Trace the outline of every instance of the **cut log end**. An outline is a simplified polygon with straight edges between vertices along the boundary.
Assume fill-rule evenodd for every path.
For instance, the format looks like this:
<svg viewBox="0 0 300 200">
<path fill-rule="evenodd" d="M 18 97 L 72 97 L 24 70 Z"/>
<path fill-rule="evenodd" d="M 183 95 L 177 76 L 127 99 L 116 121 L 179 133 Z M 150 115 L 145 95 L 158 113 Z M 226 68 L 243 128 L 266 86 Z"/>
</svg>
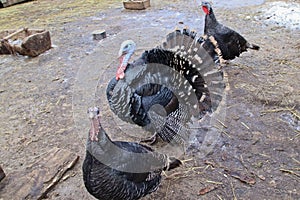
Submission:
<svg viewBox="0 0 300 200">
<path fill-rule="evenodd" d="M 105 38 L 106 38 L 106 31 L 104 30 L 95 30 L 97 31 L 93 31 L 92 34 L 94 40 L 101 40 Z"/>
</svg>

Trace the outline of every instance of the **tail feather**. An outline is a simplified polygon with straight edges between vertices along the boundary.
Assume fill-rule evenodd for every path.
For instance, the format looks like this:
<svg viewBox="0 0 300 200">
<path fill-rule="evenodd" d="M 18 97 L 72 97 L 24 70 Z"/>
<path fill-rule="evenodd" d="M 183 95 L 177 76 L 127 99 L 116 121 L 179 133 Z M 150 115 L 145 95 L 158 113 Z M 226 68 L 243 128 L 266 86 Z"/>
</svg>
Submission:
<svg viewBox="0 0 300 200">
<path fill-rule="evenodd" d="M 182 30 L 176 30 L 168 34 L 166 38 L 166 42 L 163 43 L 163 48 L 169 50 L 175 51 L 178 53 L 184 53 L 186 56 L 192 47 L 194 43 L 194 40 L 197 34 L 195 31 L 191 31 L 187 28 L 185 28 L 181 31 Z"/>
<path fill-rule="evenodd" d="M 197 33 L 194 31 L 189 30 L 188 28 L 184 28 L 182 31 L 181 38 L 182 36 L 180 47 L 180 51 L 185 55 L 183 56 L 187 56 L 191 49 L 195 41 L 195 38 Z"/>
<path fill-rule="evenodd" d="M 220 56 L 216 50 L 216 48 L 211 40 L 211 39 L 203 37 L 196 37 L 197 33 L 186 28 L 182 30 L 177 30 L 169 34 L 166 39 L 165 46 L 163 47 L 169 47 L 169 49 L 165 49 L 175 52 L 175 54 L 185 59 L 188 64 L 181 64 L 181 66 L 176 66 L 176 70 L 182 73 L 194 90 L 196 94 L 200 104 L 204 102 L 200 101 L 202 95 L 206 95 L 205 101 L 210 102 L 213 110 L 215 110 L 217 106 L 222 99 L 222 93 L 224 88 L 223 79 L 223 73 L 217 69 L 214 64 L 215 62 L 219 62 Z M 206 98 L 210 98 L 208 89 L 213 91 L 216 98 L 210 99 L 214 102 L 211 102 Z"/>
<path fill-rule="evenodd" d="M 166 42 L 163 43 L 163 48 L 166 49 L 173 49 L 177 46 L 179 42 L 177 41 L 179 41 L 178 36 L 181 35 L 181 31 L 180 30 L 176 30 L 168 34 L 166 38 Z"/>
<path fill-rule="evenodd" d="M 186 29 L 180 30 L 176 30 L 168 34 L 165 41 L 162 46 L 146 51 L 140 59 L 144 63 L 142 67 L 135 67 L 139 62 L 132 63 L 133 67 L 128 68 L 126 82 L 126 84 L 117 84 L 113 96 L 108 88 L 108 95 L 111 99 L 109 104 L 115 108 L 113 110 L 122 120 L 130 122 L 132 121 L 150 130 L 154 129 L 155 131 L 164 141 L 173 143 L 181 143 L 185 141 L 189 134 L 188 123 L 192 115 L 214 111 L 219 105 L 222 99 L 224 90 L 223 73 L 217 69 L 215 62 L 219 59 L 219 55 L 215 50 L 214 43 L 207 38 L 198 38 L 196 32 Z M 148 80 L 164 85 L 175 94 L 166 99 L 162 89 L 157 90 L 153 90 L 153 87 L 142 87 L 139 90 L 138 87 L 144 84 L 149 84 Z M 165 108 L 171 104 L 167 102 L 176 97 L 176 106 L 173 105 L 167 115 L 162 115 L 155 109 L 150 106 L 154 104 L 159 104 Z M 131 120 L 124 120 L 127 116 L 130 109 L 135 112 L 130 112 L 131 116 Z M 139 97 L 132 96 L 133 91 Z M 164 66 L 169 67 L 167 71 Z M 131 103 L 136 105 L 129 106 Z M 123 79 L 118 82 L 122 83 Z"/>
</svg>

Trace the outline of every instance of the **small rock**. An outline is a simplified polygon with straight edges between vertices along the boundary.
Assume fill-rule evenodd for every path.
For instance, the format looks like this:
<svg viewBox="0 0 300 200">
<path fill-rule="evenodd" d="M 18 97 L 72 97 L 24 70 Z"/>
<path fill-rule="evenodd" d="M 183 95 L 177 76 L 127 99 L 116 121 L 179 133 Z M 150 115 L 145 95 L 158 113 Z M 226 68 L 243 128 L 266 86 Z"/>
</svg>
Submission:
<svg viewBox="0 0 300 200">
<path fill-rule="evenodd" d="M 277 184 L 275 180 L 271 180 L 269 183 L 270 186 L 275 187 L 277 186 Z"/>
</svg>

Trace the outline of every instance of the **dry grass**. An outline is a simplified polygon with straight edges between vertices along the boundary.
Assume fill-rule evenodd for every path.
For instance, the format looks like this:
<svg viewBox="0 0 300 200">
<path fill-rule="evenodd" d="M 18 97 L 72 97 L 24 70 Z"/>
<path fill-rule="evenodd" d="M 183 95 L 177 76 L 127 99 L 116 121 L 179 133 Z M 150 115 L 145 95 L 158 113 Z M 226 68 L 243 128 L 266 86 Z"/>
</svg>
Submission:
<svg viewBox="0 0 300 200">
<path fill-rule="evenodd" d="M 103 10 L 108 8 L 113 5 L 119 4 L 121 5 L 122 0 L 85 0 L 87 1 L 79 0 L 69 0 L 63 1 L 55 0 L 51 1 L 43 0 L 37 1 L 31 1 L 24 3 L 0 9 L 0 30 L 14 29 L 18 29 L 24 27 L 47 27 L 53 24 L 61 24 L 77 20 L 81 17 L 90 16 L 100 12 Z"/>
</svg>

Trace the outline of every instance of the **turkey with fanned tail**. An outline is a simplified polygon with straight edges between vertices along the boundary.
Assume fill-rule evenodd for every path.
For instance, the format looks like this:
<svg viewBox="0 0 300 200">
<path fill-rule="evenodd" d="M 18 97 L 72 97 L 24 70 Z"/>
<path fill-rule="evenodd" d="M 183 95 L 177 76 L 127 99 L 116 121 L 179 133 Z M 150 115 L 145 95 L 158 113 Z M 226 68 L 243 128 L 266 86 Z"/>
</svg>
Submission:
<svg viewBox="0 0 300 200">
<path fill-rule="evenodd" d="M 249 43 L 245 38 L 235 31 L 229 28 L 218 22 L 214 14 L 211 4 L 208 2 L 202 2 L 202 8 L 205 14 L 204 37 L 210 38 L 211 40 L 215 40 L 216 42 L 215 46 L 217 46 L 221 51 L 219 55 L 221 61 L 226 62 L 226 60 L 231 60 L 235 58 L 235 57 L 239 57 L 241 53 L 247 51 L 247 49 L 259 50 L 260 47 L 254 44 Z"/>
<path fill-rule="evenodd" d="M 225 85 L 223 82 L 223 73 L 217 69 L 216 65 L 219 61 L 218 55 L 215 50 L 215 47 L 212 41 L 197 37 L 196 32 L 186 29 L 173 31 L 167 35 L 166 40 L 162 45 L 144 52 L 140 57 L 131 63 L 129 63 L 130 58 L 135 50 L 136 44 L 131 40 L 124 41 L 121 46 L 119 53 L 120 59 L 120 63 L 115 77 L 108 84 L 106 92 L 108 101 L 111 109 L 119 118 L 127 122 L 134 123 L 145 128 L 145 129 L 155 133 L 152 142 L 156 141 L 156 136 L 159 136 L 164 142 L 184 143 L 189 136 L 189 131 L 187 125 L 190 122 L 191 116 L 201 117 L 208 112 L 214 111 L 222 99 L 222 95 Z"/>
<path fill-rule="evenodd" d="M 135 200 L 140 198 L 157 190 L 161 180 L 161 172 L 164 170 L 170 170 L 180 166 L 182 164 L 180 160 L 174 158 L 170 158 L 166 155 L 154 152 L 150 147 L 140 144 L 132 142 L 118 141 L 112 141 L 101 126 L 99 109 L 95 107 L 88 110 L 89 117 L 91 121 L 91 125 L 87 142 L 86 156 L 82 166 L 84 183 L 87 191 L 97 199 L 106 200 Z"/>
</svg>

